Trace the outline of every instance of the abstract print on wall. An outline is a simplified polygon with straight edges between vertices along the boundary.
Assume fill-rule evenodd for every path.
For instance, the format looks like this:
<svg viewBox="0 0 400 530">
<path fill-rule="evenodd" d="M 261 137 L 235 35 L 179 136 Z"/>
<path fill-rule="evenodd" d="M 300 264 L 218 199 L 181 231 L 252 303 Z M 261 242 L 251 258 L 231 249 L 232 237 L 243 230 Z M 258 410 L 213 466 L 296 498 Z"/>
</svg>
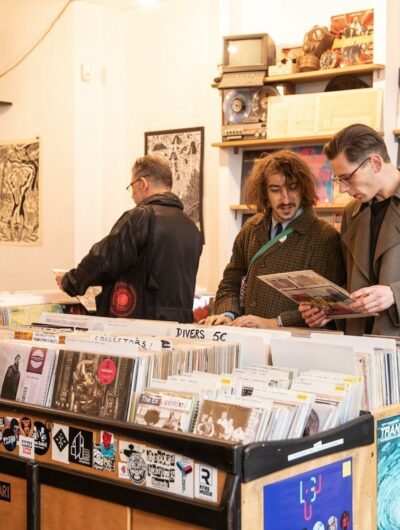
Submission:
<svg viewBox="0 0 400 530">
<path fill-rule="evenodd" d="M 32 245 L 40 243 L 39 186 L 39 139 L 11 142 L 0 142 L 0 243 Z"/>
</svg>

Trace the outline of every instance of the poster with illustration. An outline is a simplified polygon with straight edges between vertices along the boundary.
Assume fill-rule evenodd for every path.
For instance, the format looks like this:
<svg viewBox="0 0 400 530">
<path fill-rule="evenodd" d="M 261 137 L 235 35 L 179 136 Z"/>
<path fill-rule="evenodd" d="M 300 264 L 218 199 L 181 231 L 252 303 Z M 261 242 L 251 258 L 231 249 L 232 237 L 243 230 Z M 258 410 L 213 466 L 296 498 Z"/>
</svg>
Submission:
<svg viewBox="0 0 400 530">
<path fill-rule="evenodd" d="M 290 529 L 309 530 L 353 530 L 352 501 L 353 497 L 352 474 L 352 458 L 347 458 L 275 483 L 264 486 L 264 530 L 286 530 Z"/>
<path fill-rule="evenodd" d="M 378 488 L 377 501 L 378 505 L 377 516 L 377 526 L 378 530 L 400 530 L 400 488 L 398 478 L 398 466 L 400 454 L 400 415 L 389 417 L 377 421 L 377 429 L 378 461 L 377 471 L 378 475 L 377 480 Z"/>
</svg>

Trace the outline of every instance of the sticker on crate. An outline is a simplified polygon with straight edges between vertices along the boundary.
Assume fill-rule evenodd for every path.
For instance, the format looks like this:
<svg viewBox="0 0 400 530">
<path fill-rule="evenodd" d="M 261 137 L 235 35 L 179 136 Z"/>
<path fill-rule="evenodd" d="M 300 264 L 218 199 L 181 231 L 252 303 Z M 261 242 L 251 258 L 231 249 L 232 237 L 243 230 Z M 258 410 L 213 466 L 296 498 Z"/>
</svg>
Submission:
<svg viewBox="0 0 400 530">
<path fill-rule="evenodd" d="M 377 480 L 378 489 L 377 494 L 377 526 L 378 530 L 382 530 L 398 528 L 399 518 L 398 520 L 399 506 L 400 484 L 398 478 L 398 466 L 400 454 L 400 415 L 389 417 L 377 421 L 377 459 L 378 457 L 377 471 L 378 475 Z"/>
<path fill-rule="evenodd" d="M 52 430 L 52 459 L 59 462 L 67 464 L 69 463 L 68 453 L 69 437 L 69 426 L 64 425 L 55 423 Z"/>
<path fill-rule="evenodd" d="M 345 530 L 353 530 L 353 511 L 352 459 L 348 458 L 271 484 L 265 485 L 263 497 L 264 507 L 264 530 L 310 529 L 319 530 L 334 528 Z"/>
<path fill-rule="evenodd" d="M 187 458 L 167 451 L 156 449 L 147 448 L 146 453 L 147 471 L 146 486 L 150 488 L 166 492 L 193 498 L 193 474 L 194 464 L 193 460 Z"/>
<path fill-rule="evenodd" d="M 204 500 L 215 502 L 217 501 L 218 479 L 218 472 L 216 468 L 201 464 L 195 463 L 195 483 L 194 496 L 199 499 Z"/>
</svg>

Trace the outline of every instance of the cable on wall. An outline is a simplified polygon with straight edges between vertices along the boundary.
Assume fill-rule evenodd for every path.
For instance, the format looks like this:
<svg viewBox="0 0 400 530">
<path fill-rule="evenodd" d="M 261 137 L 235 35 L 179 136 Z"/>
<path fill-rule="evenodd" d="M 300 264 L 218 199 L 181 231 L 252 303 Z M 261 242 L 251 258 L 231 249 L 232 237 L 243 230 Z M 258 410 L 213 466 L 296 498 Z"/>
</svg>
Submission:
<svg viewBox="0 0 400 530">
<path fill-rule="evenodd" d="M 45 32 L 39 39 L 15 64 L 8 68 L 3 72 L 0 73 L 0 78 L 4 76 L 14 69 L 26 59 L 35 49 L 45 38 L 50 32 L 66 10 L 71 3 L 76 0 L 68 0 L 60 12 L 52 22 L 48 28 Z"/>
</svg>

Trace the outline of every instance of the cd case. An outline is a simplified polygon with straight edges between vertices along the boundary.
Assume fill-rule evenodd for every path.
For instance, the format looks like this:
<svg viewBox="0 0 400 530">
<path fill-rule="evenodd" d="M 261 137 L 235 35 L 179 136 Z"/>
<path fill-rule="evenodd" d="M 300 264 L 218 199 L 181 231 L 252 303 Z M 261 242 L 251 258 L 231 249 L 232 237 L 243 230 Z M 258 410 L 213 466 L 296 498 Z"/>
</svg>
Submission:
<svg viewBox="0 0 400 530">
<path fill-rule="evenodd" d="M 350 309 L 349 305 L 354 301 L 346 290 L 331 282 L 322 276 L 311 270 L 303 270 L 284 273 L 257 276 L 261 280 L 298 304 L 307 304 L 319 308 L 324 311 L 327 317 L 331 319 L 353 318 L 377 316 L 377 313 L 361 313 Z"/>
</svg>

